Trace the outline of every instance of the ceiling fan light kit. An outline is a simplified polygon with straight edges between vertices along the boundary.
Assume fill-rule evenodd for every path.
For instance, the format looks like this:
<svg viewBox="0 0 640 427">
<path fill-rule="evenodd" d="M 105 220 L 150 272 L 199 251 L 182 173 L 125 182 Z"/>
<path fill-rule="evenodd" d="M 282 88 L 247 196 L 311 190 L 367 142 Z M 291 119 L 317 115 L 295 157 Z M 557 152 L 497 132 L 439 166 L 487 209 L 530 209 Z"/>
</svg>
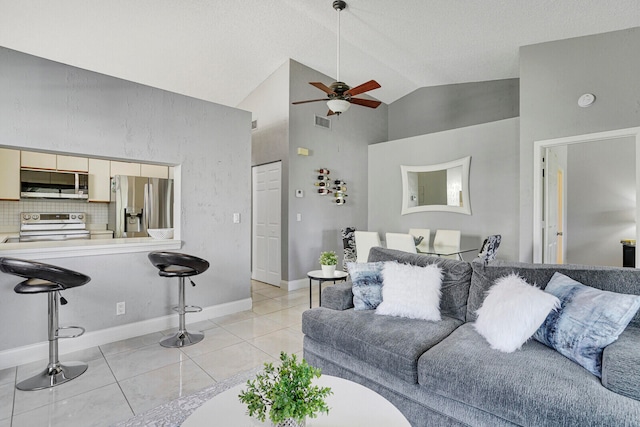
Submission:
<svg viewBox="0 0 640 427">
<path fill-rule="evenodd" d="M 381 87 L 374 79 L 353 88 L 349 87 L 346 83 L 340 81 L 340 12 L 348 6 L 345 1 L 338 0 L 333 2 L 333 7 L 337 12 L 337 71 L 336 75 L 337 81 L 328 86 L 320 82 L 310 82 L 310 84 L 326 93 L 328 99 L 318 99 L 294 102 L 291 104 L 296 105 L 306 103 L 322 101 L 327 101 L 327 105 L 329 109 L 328 116 L 333 115 L 339 115 L 347 111 L 352 103 L 370 108 L 376 108 L 382 103 L 378 101 L 352 97 Z"/>
<path fill-rule="evenodd" d="M 347 101 L 342 99 L 332 99 L 326 102 L 328 106 L 330 111 L 334 112 L 336 114 L 340 114 L 346 112 L 349 108 L 351 104 Z"/>
</svg>

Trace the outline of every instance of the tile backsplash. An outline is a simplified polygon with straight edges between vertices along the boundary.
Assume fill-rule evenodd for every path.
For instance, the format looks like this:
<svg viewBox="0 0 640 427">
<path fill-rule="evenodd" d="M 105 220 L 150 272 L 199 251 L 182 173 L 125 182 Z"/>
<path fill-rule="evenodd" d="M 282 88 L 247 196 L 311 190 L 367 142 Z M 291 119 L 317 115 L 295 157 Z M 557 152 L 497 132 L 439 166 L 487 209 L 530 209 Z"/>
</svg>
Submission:
<svg viewBox="0 0 640 427">
<path fill-rule="evenodd" d="M 87 216 L 86 224 L 107 224 L 108 220 L 108 204 L 104 203 L 89 203 L 85 201 L 79 201 L 67 200 L 61 201 L 55 200 L 46 199 L 42 200 L 1 201 L 0 202 L 0 229 L 7 231 L 19 231 L 20 223 L 19 213 L 24 212 L 84 212 Z"/>
</svg>

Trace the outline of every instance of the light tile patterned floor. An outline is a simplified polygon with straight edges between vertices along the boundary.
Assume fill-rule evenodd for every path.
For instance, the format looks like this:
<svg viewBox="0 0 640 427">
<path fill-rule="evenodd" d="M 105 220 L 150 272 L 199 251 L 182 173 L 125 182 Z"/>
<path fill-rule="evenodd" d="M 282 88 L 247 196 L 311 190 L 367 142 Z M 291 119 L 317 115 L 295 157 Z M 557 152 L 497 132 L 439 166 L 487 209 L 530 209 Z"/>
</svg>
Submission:
<svg viewBox="0 0 640 427">
<path fill-rule="evenodd" d="M 46 360 L 0 371 L 0 427 L 108 426 L 178 397 L 190 394 L 235 374 L 261 365 L 266 361 L 275 361 L 281 351 L 302 354 L 301 313 L 309 307 L 309 288 L 288 292 L 254 280 L 252 286 L 253 310 L 187 325 L 188 329 L 204 331 L 205 339 L 198 344 L 181 349 L 167 349 L 157 343 L 163 336 L 175 333 L 173 329 L 116 342 L 60 357 L 61 361 L 70 360 L 81 360 L 90 364 L 87 372 L 75 380 L 51 389 L 26 392 L 15 389 L 15 383 L 44 369 Z M 314 285 L 314 306 L 317 306 L 317 285 Z"/>
</svg>

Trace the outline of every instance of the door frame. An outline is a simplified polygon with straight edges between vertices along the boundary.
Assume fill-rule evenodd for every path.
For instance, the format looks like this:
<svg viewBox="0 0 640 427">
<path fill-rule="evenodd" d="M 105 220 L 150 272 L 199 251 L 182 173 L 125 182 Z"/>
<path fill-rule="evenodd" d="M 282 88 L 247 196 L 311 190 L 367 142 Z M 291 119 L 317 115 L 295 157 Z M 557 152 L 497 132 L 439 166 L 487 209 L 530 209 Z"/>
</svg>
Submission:
<svg viewBox="0 0 640 427">
<path fill-rule="evenodd" d="M 543 140 L 534 141 L 533 164 L 533 263 L 543 263 L 543 240 L 542 236 L 544 228 L 542 208 L 543 210 L 543 199 L 542 160 L 546 148 L 557 146 L 568 145 L 590 142 L 631 137 L 635 139 L 636 153 L 636 241 L 640 242 L 640 131 L 640 127 L 632 127 L 623 129 Z M 636 266 L 640 269 L 640 251 L 636 251 Z"/>
</svg>

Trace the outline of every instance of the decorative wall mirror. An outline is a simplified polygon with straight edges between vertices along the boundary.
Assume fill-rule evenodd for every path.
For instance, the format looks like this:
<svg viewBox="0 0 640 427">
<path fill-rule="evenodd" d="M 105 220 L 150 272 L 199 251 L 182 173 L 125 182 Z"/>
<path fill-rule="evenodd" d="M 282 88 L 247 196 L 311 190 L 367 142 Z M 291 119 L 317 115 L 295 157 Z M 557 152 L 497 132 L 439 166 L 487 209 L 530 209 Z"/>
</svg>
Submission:
<svg viewBox="0 0 640 427">
<path fill-rule="evenodd" d="M 451 212 L 471 215 L 469 191 L 469 174 L 471 157 L 469 156 L 454 161 L 426 166 L 411 166 L 401 165 L 402 182 L 403 188 L 401 215 L 412 213 L 430 211 L 438 211 Z"/>
</svg>

